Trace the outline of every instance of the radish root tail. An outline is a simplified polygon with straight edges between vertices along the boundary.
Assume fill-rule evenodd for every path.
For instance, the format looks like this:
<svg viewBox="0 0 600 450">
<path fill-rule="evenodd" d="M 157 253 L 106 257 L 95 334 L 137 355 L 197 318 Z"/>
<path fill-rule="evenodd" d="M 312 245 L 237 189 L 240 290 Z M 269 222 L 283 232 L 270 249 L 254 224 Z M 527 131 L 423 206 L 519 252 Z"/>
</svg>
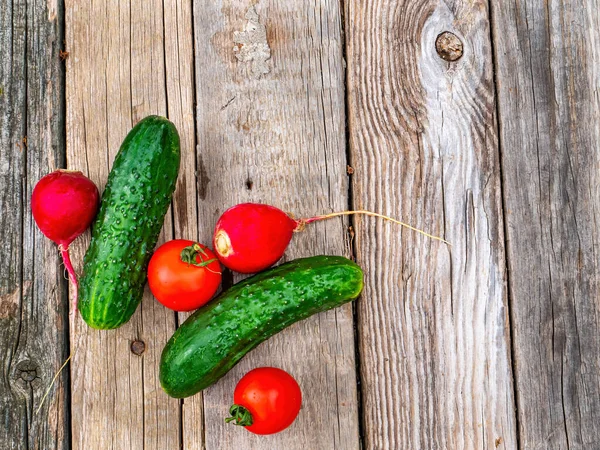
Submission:
<svg viewBox="0 0 600 450">
<path fill-rule="evenodd" d="M 452 245 L 443 238 L 430 234 L 405 223 L 384 215 L 370 211 L 364 210 L 356 210 L 352 211 L 348 211 L 338 212 L 317 216 L 311 218 L 298 220 L 296 229 L 293 231 L 298 232 L 303 231 L 307 225 L 313 222 L 340 216 L 353 215 L 363 215 L 380 218 L 397 224 L 423 235 L 431 239 L 440 241 L 450 246 Z"/>
<path fill-rule="evenodd" d="M 68 246 L 60 244 L 58 246 L 60 252 L 66 269 L 69 275 L 69 278 L 74 287 L 74 298 L 73 303 L 74 311 L 76 311 L 78 294 L 78 280 L 70 259 Z M 57 379 L 60 374 L 72 358 L 76 351 L 74 349 L 56 373 L 41 400 L 36 412 L 38 414 Z"/>
<path fill-rule="evenodd" d="M 74 353 L 75 352 L 72 352 L 65 361 L 54 376 L 49 386 L 41 400 L 37 410 L 36 411 L 36 415 L 38 414 L 42 407 L 44 403 L 44 402 L 53 386 L 56 380 L 62 371 L 71 359 Z"/>
</svg>

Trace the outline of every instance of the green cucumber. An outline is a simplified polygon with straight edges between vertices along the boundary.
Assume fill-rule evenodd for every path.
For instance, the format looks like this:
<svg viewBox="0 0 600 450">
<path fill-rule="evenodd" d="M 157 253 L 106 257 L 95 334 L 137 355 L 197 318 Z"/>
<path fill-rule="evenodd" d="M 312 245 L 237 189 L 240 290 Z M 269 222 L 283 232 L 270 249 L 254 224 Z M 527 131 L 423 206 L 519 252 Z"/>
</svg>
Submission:
<svg viewBox="0 0 600 450">
<path fill-rule="evenodd" d="M 355 299 L 361 292 L 363 285 L 363 272 L 359 266 L 346 258 L 335 256 L 315 256 L 295 260 L 270 269 L 238 283 L 214 300 L 198 310 L 183 323 L 167 343 L 162 353 L 160 365 L 160 383 L 166 394 L 176 398 L 188 397 L 210 386 L 227 373 L 243 356 L 262 342 L 290 325 L 316 313 L 334 308 Z"/>
<path fill-rule="evenodd" d="M 150 115 L 138 123 L 126 137 L 116 157 L 103 194 L 99 212 L 93 226 L 91 242 L 84 259 L 83 275 L 80 280 L 78 306 L 84 320 L 90 327 L 98 329 L 112 329 L 121 326 L 131 318 L 141 300 L 147 276 L 147 266 L 155 246 L 174 192 L 180 163 L 180 144 L 178 132 L 173 124 L 165 118 Z"/>
</svg>

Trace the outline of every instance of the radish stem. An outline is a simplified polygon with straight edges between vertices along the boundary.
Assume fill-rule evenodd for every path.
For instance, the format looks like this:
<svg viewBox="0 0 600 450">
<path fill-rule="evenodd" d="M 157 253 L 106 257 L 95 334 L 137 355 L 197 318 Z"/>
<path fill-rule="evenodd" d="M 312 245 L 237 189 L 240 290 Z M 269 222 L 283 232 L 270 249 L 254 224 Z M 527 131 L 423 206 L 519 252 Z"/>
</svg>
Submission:
<svg viewBox="0 0 600 450">
<path fill-rule="evenodd" d="M 75 310 L 77 308 L 78 290 L 78 282 L 77 277 L 71 262 L 70 257 L 68 250 L 68 246 L 64 246 L 60 243 L 59 248 L 66 269 L 69 275 L 69 278 L 74 287 L 74 295 L 73 306 Z"/>
<path fill-rule="evenodd" d="M 356 210 L 352 211 L 337 212 L 313 217 L 310 218 L 297 220 L 297 228 L 293 231 L 298 232 L 303 231 L 306 225 L 316 221 L 323 220 L 339 216 L 354 215 L 364 215 L 381 218 L 397 224 L 435 240 L 441 241 L 448 245 L 452 245 L 447 241 L 440 237 L 432 235 L 405 223 L 384 215 L 366 210 Z"/>
</svg>

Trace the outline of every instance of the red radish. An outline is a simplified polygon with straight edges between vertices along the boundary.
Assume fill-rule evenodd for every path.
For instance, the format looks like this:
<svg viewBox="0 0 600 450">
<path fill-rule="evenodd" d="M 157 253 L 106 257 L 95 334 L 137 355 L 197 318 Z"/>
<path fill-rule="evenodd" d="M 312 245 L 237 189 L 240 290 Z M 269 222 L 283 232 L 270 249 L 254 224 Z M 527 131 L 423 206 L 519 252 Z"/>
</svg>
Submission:
<svg viewBox="0 0 600 450">
<path fill-rule="evenodd" d="M 297 226 L 297 222 L 280 209 L 268 205 L 248 203 L 244 203 L 230 208 L 221 216 L 216 225 L 214 236 L 214 248 L 218 258 L 226 267 L 241 273 L 254 273 L 262 270 L 272 265 L 280 259 L 288 245 Z"/>
<path fill-rule="evenodd" d="M 98 210 L 99 198 L 98 190 L 94 183 L 78 171 L 58 170 L 41 178 L 34 188 L 31 200 L 31 206 L 34 220 L 44 235 L 58 244 L 69 277 L 75 288 L 75 303 L 77 300 L 77 278 L 71 263 L 68 251 L 71 242 L 89 227 Z"/>
<path fill-rule="evenodd" d="M 313 222 L 343 215 L 360 214 L 383 218 L 434 239 L 449 243 L 439 237 L 433 236 L 402 222 L 380 214 L 363 210 L 339 212 L 297 220 L 278 208 L 264 204 L 244 203 L 232 207 L 225 211 L 216 224 L 213 239 L 214 249 L 221 263 L 230 269 L 242 273 L 255 273 L 267 268 L 277 262 L 283 255 L 294 233 L 304 230 L 305 226 Z"/>
</svg>

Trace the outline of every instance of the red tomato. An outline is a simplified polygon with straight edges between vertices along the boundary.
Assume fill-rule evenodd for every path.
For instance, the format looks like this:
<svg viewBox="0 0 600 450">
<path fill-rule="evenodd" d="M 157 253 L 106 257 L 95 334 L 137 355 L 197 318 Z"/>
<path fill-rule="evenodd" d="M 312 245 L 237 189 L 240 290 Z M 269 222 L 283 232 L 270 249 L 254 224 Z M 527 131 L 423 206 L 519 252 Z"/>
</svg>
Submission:
<svg viewBox="0 0 600 450">
<path fill-rule="evenodd" d="M 286 372 L 280 369 L 271 367 L 261 367 L 248 372 L 238 383 L 234 392 L 234 404 L 230 410 L 231 417 L 226 420 L 244 426 L 249 431 L 256 434 L 265 435 L 280 432 L 292 424 L 300 410 L 302 398 L 300 387 L 294 378 Z"/>
<path fill-rule="evenodd" d="M 168 308 L 177 311 L 188 311 L 195 310 L 209 301 L 217 290 L 221 282 L 221 266 L 214 253 L 206 246 L 187 240 L 172 240 L 160 246 L 154 253 L 148 267 L 148 283 L 153 294 L 159 302 Z"/>
</svg>

